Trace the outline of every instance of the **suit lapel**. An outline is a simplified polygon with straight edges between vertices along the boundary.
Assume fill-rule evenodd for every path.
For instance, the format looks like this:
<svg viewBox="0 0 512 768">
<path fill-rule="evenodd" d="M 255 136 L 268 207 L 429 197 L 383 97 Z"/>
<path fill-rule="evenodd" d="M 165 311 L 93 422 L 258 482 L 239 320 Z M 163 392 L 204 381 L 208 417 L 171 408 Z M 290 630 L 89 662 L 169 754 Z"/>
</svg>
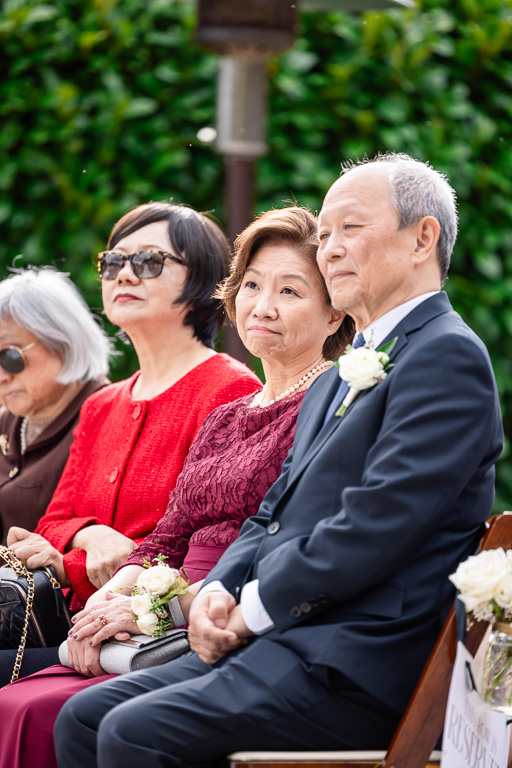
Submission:
<svg viewBox="0 0 512 768">
<path fill-rule="evenodd" d="M 306 426 L 307 431 L 300 443 L 300 450 L 295 453 L 290 473 L 288 487 L 295 481 L 330 437 L 334 431 L 342 427 L 344 421 L 347 417 L 351 418 L 356 415 L 358 407 L 371 389 L 361 391 L 343 418 L 333 416 L 322 426 L 327 409 L 339 386 L 339 377 L 331 376 L 331 380 L 323 393 L 318 392 L 319 397 L 324 397 L 323 403 L 314 409 Z M 402 351 L 408 345 L 408 336 L 416 330 L 439 315 L 452 310 L 448 297 L 443 291 L 424 301 L 400 322 L 381 343 L 379 348 L 398 336 L 396 344 L 391 355 L 391 362 L 397 361 Z"/>
</svg>

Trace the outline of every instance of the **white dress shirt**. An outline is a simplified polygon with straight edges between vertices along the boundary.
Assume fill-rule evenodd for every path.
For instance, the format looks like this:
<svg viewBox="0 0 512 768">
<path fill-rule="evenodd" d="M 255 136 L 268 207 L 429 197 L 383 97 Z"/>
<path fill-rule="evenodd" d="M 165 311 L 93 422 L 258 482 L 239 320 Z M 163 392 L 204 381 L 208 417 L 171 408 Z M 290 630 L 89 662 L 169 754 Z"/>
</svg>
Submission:
<svg viewBox="0 0 512 768">
<path fill-rule="evenodd" d="M 376 320 L 362 332 L 366 343 L 372 348 L 377 348 L 398 324 L 414 309 L 424 301 L 438 292 L 434 291 L 417 296 L 387 312 Z M 259 594 L 259 579 L 254 579 L 244 586 L 241 593 L 240 602 L 243 620 L 248 628 L 256 635 L 263 634 L 273 628 L 274 624 L 263 604 Z M 221 581 L 217 580 L 205 586 L 198 594 L 202 594 L 208 591 L 217 591 L 228 592 Z"/>
</svg>

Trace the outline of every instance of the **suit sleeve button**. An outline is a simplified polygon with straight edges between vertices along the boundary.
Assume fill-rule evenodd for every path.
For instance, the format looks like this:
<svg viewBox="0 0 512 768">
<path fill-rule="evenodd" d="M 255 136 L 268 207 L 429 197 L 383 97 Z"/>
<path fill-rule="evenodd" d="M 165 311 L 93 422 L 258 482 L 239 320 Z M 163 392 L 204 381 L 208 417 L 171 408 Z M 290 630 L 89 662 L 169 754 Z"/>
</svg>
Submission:
<svg viewBox="0 0 512 768">
<path fill-rule="evenodd" d="M 279 522 L 275 521 L 269 524 L 267 528 L 267 532 L 269 535 L 273 535 L 277 533 L 280 529 L 281 526 Z"/>
<path fill-rule="evenodd" d="M 312 605 L 308 602 L 303 602 L 300 606 L 302 613 L 309 613 L 312 609 Z"/>
<path fill-rule="evenodd" d="M 294 618 L 299 618 L 302 614 L 301 610 L 299 607 L 295 606 L 290 610 L 290 615 Z"/>
<path fill-rule="evenodd" d="M 324 605 L 328 603 L 328 598 L 326 595 L 322 594 L 318 596 L 319 603 L 324 604 Z"/>
</svg>

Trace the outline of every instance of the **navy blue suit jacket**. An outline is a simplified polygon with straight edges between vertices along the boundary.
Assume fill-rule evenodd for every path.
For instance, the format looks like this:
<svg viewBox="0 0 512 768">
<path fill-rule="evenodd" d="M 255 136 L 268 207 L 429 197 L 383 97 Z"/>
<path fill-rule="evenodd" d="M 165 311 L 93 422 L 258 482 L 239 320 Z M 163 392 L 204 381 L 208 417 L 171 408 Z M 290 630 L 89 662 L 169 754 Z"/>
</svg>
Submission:
<svg viewBox="0 0 512 768">
<path fill-rule="evenodd" d="M 398 337 L 387 377 L 371 389 L 361 392 L 342 418 L 333 417 L 323 426 L 325 413 L 339 386 L 338 368 L 322 375 L 308 391 L 299 415 L 294 444 L 280 477 L 265 496 L 257 516 L 245 522 L 238 540 L 227 550 L 206 581 L 218 579 L 237 597 L 246 582 L 257 577 L 262 600 L 276 627 L 264 636 L 289 647 L 308 663 L 335 668 L 377 698 L 398 710 L 405 707 L 454 597 L 448 576 L 475 546 L 492 507 L 494 495 L 494 464 L 502 450 L 502 423 L 492 367 L 484 345 L 452 309 L 445 292 L 421 302 L 393 331 L 387 339 Z"/>
</svg>

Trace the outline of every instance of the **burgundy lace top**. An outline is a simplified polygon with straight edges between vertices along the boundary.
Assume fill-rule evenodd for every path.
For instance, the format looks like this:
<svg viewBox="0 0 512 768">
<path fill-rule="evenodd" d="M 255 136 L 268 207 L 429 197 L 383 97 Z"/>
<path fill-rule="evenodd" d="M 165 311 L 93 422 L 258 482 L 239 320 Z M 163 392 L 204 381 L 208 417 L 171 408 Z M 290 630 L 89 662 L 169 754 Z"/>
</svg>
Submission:
<svg viewBox="0 0 512 768">
<path fill-rule="evenodd" d="M 266 492 L 279 476 L 281 467 L 292 444 L 298 412 L 305 393 L 301 392 L 266 407 L 248 407 L 254 395 L 247 396 L 217 408 L 204 421 L 193 443 L 174 488 L 170 495 L 167 511 L 154 530 L 131 555 L 124 565 L 135 564 L 142 565 L 145 559 L 150 561 L 160 553 L 168 556 L 166 563 L 173 567 L 184 567 L 192 583 L 204 577 L 227 547 L 235 540 L 245 519 L 256 513 Z"/>
</svg>

